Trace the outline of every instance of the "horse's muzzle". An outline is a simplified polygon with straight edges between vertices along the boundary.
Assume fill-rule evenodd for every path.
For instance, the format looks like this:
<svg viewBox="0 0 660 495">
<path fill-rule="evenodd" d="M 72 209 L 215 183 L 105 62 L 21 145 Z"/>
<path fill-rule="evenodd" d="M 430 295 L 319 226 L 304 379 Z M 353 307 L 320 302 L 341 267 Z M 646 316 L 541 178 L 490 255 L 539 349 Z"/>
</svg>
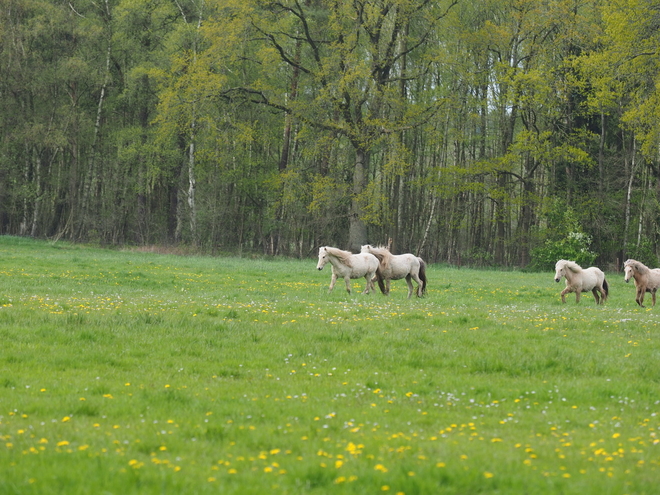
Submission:
<svg viewBox="0 0 660 495">
<path fill-rule="evenodd" d="M 629 283 L 629 280 L 631 279 L 626 279 L 625 282 L 628 283 Z"/>
<path fill-rule="evenodd" d="M 320 272 L 323 268 L 324 267 L 317 267 L 317 268 Z"/>
<path fill-rule="evenodd" d="M 555 278 L 555 282 L 557 282 L 557 284 L 560 280 L 561 279 Z"/>
</svg>

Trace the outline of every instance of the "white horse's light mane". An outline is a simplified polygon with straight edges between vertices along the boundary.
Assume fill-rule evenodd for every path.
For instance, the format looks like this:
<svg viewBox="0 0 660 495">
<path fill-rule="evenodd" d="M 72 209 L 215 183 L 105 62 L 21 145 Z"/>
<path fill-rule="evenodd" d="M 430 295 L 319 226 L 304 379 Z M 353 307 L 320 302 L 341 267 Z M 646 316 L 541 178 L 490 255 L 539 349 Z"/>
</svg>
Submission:
<svg viewBox="0 0 660 495">
<path fill-rule="evenodd" d="M 563 268 L 565 267 L 573 272 L 578 272 L 582 270 L 582 268 L 576 262 L 568 260 L 559 260 L 556 264 L 556 269 Z"/>
<path fill-rule="evenodd" d="M 640 262 L 636 260 L 633 259 L 629 259 L 624 263 L 624 267 L 629 266 L 641 274 L 645 274 L 649 272 L 650 272 L 650 270 L 647 266 Z"/>
<path fill-rule="evenodd" d="M 351 252 L 342 250 L 334 247 L 325 246 L 326 251 L 332 256 L 337 258 L 345 265 L 352 268 L 352 263 L 351 258 L 353 255 Z"/>
</svg>

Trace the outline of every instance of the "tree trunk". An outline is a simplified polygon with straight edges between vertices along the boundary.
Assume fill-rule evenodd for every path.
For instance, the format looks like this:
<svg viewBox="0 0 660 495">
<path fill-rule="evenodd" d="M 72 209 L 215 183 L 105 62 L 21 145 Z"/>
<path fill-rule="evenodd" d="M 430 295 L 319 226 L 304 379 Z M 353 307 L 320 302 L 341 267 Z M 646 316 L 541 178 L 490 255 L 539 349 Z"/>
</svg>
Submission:
<svg viewBox="0 0 660 495">
<path fill-rule="evenodd" d="M 628 238 L 631 214 L 631 201 L 634 177 L 636 170 L 636 160 L 635 156 L 636 152 L 636 143 L 633 138 L 633 144 L 630 163 L 630 167 L 627 187 L 625 207 L 624 226 L 622 261 L 628 257 Z M 624 161 L 627 162 L 627 157 L 625 150 L 625 139 L 623 140 L 624 146 Z M 626 163 L 624 168 L 628 168 Z"/>
<path fill-rule="evenodd" d="M 350 211 L 349 214 L 349 230 L 348 249 L 355 252 L 359 252 L 362 245 L 367 244 L 367 229 L 363 219 L 363 215 L 362 200 L 361 196 L 365 187 L 365 178 L 369 157 L 368 153 L 364 150 L 357 147 L 356 154 L 353 177 L 353 187 Z"/>
<path fill-rule="evenodd" d="M 190 140 L 188 154 L 188 180 L 187 199 L 189 210 L 189 218 L 192 242 L 194 246 L 198 246 L 199 242 L 199 238 L 197 230 L 196 188 L 195 165 L 195 121 L 193 115 L 193 120 L 191 126 Z"/>
<path fill-rule="evenodd" d="M 40 220 L 42 199 L 41 180 L 41 157 L 35 152 L 34 169 L 35 195 L 33 210 L 32 223 L 30 231 L 30 236 L 34 238 L 37 234 L 38 221 Z"/>
</svg>

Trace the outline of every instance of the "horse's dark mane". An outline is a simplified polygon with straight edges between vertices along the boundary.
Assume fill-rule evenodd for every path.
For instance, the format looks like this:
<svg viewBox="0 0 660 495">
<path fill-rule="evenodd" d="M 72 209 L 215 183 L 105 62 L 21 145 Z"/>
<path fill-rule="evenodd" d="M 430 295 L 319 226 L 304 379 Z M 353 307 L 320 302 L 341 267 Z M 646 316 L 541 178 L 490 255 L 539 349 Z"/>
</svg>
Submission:
<svg viewBox="0 0 660 495">
<path fill-rule="evenodd" d="M 381 264 L 383 269 L 387 268 L 391 259 L 393 255 L 392 254 L 387 247 L 379 246 L 380 247 L 375 247 L 368 245 L 368 249 L 369 253 L 373 254 L 378 259 Z"/>
</svg>

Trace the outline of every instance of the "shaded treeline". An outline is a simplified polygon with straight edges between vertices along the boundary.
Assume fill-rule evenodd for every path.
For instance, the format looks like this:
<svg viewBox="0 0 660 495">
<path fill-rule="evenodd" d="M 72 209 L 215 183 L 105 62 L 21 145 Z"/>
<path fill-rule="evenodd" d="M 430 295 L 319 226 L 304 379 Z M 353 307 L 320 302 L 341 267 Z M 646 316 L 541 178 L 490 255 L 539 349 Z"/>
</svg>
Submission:
<svg viewBox="0 0 660 495">
<path fill-rule="evenodd" d="M 362 243 L 391 244 L 394 252 L 417 252 L 430 261 L 481 265 L 526 266 L 569 236 L 607 265 L 632 256 L 655 263 L 659 251 L 660 145 L 660 7 L 649 0 L 636 1 L 422 0 L 327 1 L 323 0 L 0 0 L 0 233 L 106 244 L 189 245 L 208 250 L 308 256 L 324 244 L 357 250 Z"/>
</svg>

